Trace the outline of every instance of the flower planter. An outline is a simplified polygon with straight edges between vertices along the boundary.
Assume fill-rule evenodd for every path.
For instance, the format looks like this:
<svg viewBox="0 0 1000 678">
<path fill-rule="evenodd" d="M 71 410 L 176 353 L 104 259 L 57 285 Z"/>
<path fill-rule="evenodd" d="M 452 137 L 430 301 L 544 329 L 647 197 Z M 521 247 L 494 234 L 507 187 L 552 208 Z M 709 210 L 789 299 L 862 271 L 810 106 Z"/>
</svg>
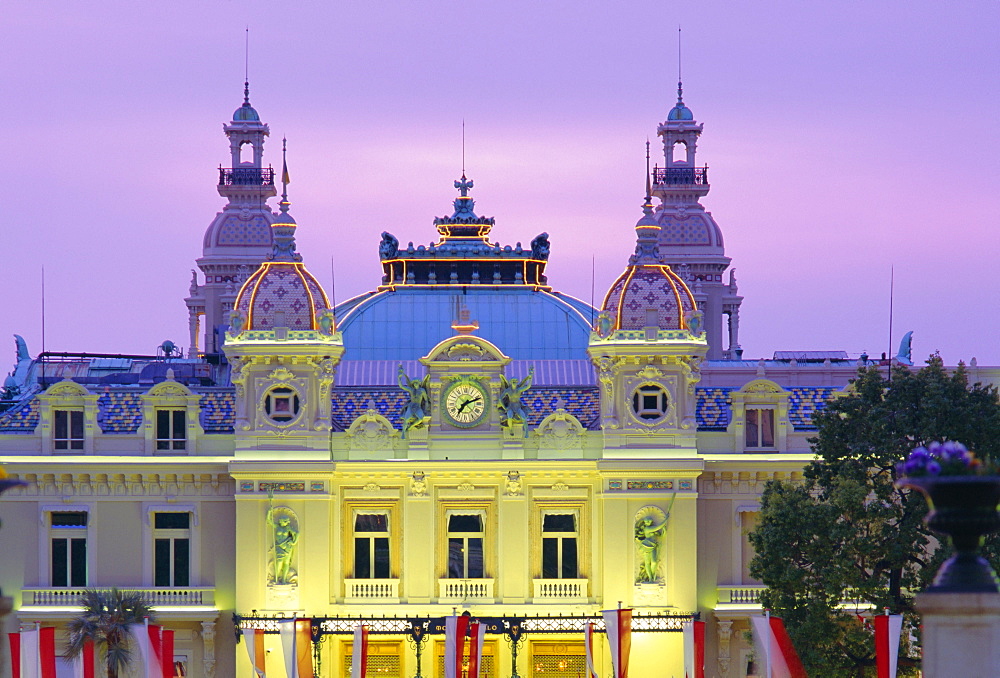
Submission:
<svg viewBox="0 0 1000 678">
<path fill-rule="evenodd" d="M 925 495 L 930 511 L 925 521 L 931 530 L 949 536 L 956 552 L 941 567 L 927 592 L 976 593 L 1000 593 L 1000 581 L 989 563 L 978 554 L 985 535 L 1000 530 L 1000 514 L 997 510 L 1000 499 L 1000 476 L 943 476 L 901 477 L 896 486 L 913 488 Z"/>
</svg>

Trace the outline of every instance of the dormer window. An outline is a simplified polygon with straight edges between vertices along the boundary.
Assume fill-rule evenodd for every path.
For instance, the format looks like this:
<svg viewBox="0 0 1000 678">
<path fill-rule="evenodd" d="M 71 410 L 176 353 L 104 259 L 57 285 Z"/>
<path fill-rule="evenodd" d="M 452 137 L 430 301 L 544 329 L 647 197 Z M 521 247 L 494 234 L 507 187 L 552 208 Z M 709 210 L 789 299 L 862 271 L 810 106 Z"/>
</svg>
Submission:
<svg viewBox="0 0 1000 678">
<path fill-rule="evenodd" d="M 775 448 L 775 410 L 771 408 L 747 407 L 745 414 L 746 418 L 745 425 L 745 448 Z"/>
<path fill-rule="evenodd" d="M 738 390 L 730 393 L 732 405 L 732 417 L 728 430 L 734 437 L 735 451 L 751 452 L 774 451 L 785 451 L 787 447 L 787 435 L 790 428 L 789 421 L 789 405 L 791 393 L 769 379 L 757 379 L 748 383 Z"/>
<path fill-rule="evenodd" d="M 84 449 L 84 413 L 82 409 L 55 409 L 53 413 L 53 448 L 57 451 L 71 451 Z"/>
</svg>

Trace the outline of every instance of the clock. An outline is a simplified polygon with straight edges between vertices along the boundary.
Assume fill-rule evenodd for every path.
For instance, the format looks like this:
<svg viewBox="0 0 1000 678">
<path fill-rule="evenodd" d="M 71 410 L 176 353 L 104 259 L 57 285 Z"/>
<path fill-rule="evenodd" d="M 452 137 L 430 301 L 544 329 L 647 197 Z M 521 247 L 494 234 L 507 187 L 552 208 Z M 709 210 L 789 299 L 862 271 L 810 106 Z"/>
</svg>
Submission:
<svg viewBox="0 0 1000 678">
<path fill-rule="evenodd" d="M 446 388 L 442 396 L 442 410 L 448 423 L 461 428 L 472 428 L 482 423 L 489 410 L 489 395 L 486 389 L 477 381 L 470 379 L 464 379 L 455 382 Z"/>
</svg>

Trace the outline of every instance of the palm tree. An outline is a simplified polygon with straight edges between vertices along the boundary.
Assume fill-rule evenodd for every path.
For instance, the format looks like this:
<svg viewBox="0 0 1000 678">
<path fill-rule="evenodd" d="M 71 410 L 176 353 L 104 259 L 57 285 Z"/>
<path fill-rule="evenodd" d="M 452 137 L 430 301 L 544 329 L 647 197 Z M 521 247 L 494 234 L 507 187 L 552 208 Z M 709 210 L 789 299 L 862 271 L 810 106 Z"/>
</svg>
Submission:
<svg viewBox="0 0 1000 678">
<path fill-rule="evenodd" d="M 108 678 L 116 678 L 129 667 L 135 657 L 132 648 L 132 625 L 142 625 L 147 617 L 152 623 L 154 619 L 152 608 L 142 592 L 131 590 L 120 590 L 114 587 L 110 589 L 88 589 L 81 595 L 80 602 L 84 608 L 82 612 L 68 622 L 69 641 L 65 656 L 69 660 L 81 655 L 86 641 L 91 641 L 104 657 Z"/>
</svg>

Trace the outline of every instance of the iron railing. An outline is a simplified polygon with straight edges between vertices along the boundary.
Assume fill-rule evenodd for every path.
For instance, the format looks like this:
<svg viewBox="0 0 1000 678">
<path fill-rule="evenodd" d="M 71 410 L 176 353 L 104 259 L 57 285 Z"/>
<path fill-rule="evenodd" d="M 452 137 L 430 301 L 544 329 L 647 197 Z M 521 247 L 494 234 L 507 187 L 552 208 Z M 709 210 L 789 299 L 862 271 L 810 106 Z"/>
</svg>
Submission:
<svg viewBox="0 0 1000 678">
<path fill-rule="evenodd" d="M 245 167 L 237 168 L 225 168 L 219 167 L 219 185 L 232 186 L 232 185 L 243 186 L 274 186 L 274 170 L 271 168 L 249 168 Z"/>
<path fill-rule="evenodd" d="M 686 167 L 654 168 L 652 179 L 654 184 L 663 185 L 708 185 L 707 166 L 702 168 Z"/>
</svg>

